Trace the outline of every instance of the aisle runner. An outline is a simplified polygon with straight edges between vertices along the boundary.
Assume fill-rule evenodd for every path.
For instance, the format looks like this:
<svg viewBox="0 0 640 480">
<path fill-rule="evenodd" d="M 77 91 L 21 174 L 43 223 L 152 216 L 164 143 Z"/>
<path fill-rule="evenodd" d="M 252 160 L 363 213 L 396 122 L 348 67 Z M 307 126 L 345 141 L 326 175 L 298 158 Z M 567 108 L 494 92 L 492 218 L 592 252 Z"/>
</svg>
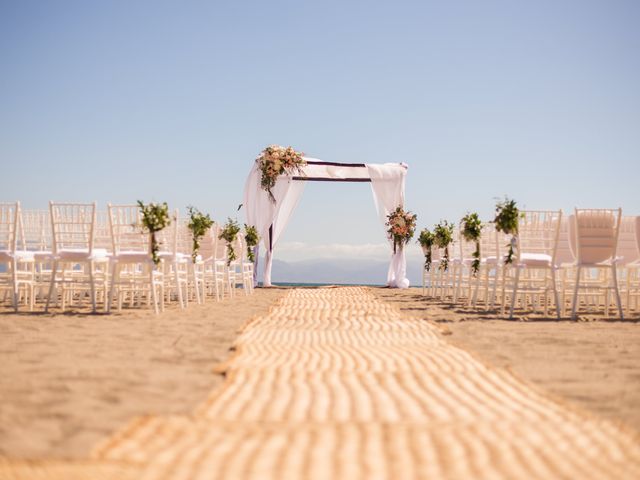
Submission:
<svg viewBox="0 0 640 480">
<path fill-rule="evenodd" d="M 507 373 L 484 366 L 462 350 L 447 344 L 427 322 L 402 318 L 398 311 L 374 298 L 365 288 L 293 289 L 270 314 L 249 324 L 237 341 L 236 355 L 226 364 L 227 380 L 191 417 L 151 417 L 138 419 L 95 452 L 95 459 L 144 465 L 144 479 L 256 479 L 499 478 L 613 478 L 640 478 L 640 446 L 635 438 L 605 422 L 573 411 L 551 401 Z"/>
</svg>

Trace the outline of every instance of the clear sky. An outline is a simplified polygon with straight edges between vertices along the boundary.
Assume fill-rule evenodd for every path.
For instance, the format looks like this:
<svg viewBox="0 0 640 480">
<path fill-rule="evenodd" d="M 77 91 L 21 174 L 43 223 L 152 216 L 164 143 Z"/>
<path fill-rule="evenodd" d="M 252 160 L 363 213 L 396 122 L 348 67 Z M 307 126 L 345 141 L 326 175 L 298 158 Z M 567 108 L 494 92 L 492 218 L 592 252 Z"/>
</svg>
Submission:
<svg viewBox="0 0 640 480">
<path fill-rule="evenodd" d="M 221 219 L 235 214 L 252 161 L 267 143 L 290 145 L 314 157 L 334 162 L 408 162 L 407 207 L 418 214 L 420 228 L 444 218 L 457 221 L 468 209 L 490 218 L 495 197 L 507 194 L 529 209 L 621 206 L 628 214 L 640 214 L 640 8 L 638 0 L 434 1 L 118 1 L 0 1 L 0 200 L 20 199 L 27 208 L 44 207 L 48 199 L 130 202 L 136 199 L 166 201 L 177 208 L 193 204 Z M 297 213 L 283 239 L 284 244 L 379 244 L 385 241 L 368 186 L 361 184 L 309 184 Z"/>
</svg>

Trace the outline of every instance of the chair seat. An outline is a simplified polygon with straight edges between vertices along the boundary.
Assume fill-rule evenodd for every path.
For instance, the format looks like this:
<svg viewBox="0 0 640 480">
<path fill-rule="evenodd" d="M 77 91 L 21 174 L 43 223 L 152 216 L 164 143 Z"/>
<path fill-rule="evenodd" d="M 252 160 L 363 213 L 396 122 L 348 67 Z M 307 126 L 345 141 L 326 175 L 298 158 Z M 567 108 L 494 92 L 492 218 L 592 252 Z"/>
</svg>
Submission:
<svg viewBox="0 0 640 480">
<path fill-rule="evenodd" d="M 152 259 L 149 253 L 138 251 L 122 251 L 117 254 L 111 257 L 113 261 L 121 263 L 144 263 L 151 262 Z"/>
<path fill-rule="evenodd" d="M 524 252 L 520 254 L 520 260 L 519 265 L 526 267 L 550 267 L 552 262 L 552 258 L 550 255 L 542 253 L 528 253 Z"/>
<path fill-rule="evenodd" d="M 481 259 L 481 264 L 494 265 L 495 265 L 499 262 L 497 262 L 497 257 L 495 256 L 488 256 L 490 257 L 485 257 Z"/>
<path fill-rule="evenodd" d="M 74 261 L 78 262 L 87 261 L 107 261 L 109 255 L 106 249 L 94 249 L 91 255 L 86 249 L 63 249 L 57 252 L 57 259 L 61 261 Z"/>
<path fill-rule="evenodd" d="M 53 255 L 51 251 L 35 251 L 33 252 L 35 260 L 39 262 L 47 261 L 53 259 Z"/>
<path fill-rule="evenodd" d="M 0 250 L 0 261 L 4 262 L 11 261 L 15 258 L 17 261 L 21 262 L 34 261 L 34 252 L 30 251 L 24 251 L 20 250 L 13 252 L 9 250 Z"/>
</svg>

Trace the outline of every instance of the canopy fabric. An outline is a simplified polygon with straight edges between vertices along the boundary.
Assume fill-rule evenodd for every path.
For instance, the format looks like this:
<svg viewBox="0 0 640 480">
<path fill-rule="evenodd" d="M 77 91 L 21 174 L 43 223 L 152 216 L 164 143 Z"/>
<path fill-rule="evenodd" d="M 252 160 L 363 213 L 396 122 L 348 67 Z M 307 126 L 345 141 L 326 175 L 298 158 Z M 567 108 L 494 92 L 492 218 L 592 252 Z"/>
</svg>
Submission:
<svg viewBox="0 0 640 480">
<path fill-rule="evenodd" d="M 303 192 L 306 181 L 338 181 L 357 182 L 362 181 L 371 182 L 375 205 L 380 219 L 384 226 L 388 214 L 400 206 L 404 206 L 404 194 L 407 164 L 342 164 L 303 157 L 308 163 L 303 168 L 303 175 L 283 175 L 278 178 L 272 192 L 275 199 L 274 204 L 269 197 L 268 193 L 261 188 L 261 174 L 257 162 L 253 165 L 245 184 L 244 203 L 247 224 L 255 226 L 263 242 L 266 252 L 263 282 L 263 286 L 271 286 L 271 273 L 274 248 L 297 206 Z M 406 288 L 410 285 L 406 275 L 406 262 L 404 250 L 400 249 L 392 255 L 387 280 L 389 287 Z"/>
</svg>

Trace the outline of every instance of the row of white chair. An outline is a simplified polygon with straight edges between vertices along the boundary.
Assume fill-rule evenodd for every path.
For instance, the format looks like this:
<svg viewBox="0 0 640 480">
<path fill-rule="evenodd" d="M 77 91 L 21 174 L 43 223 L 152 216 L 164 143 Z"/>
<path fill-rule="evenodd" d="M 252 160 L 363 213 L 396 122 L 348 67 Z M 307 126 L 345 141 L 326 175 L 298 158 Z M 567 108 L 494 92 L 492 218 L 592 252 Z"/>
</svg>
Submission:
<svg viewBox="0 0 640 480">
<path fill-rule="evenodd" d="M 454 235 L 454 244 L 450 248 L 452 255 L 448 270 L 440 269 L 442 252 L 434 248 L 432 269 L 423 268 L 423 293 L 442 299 L 475 307 L 482 303 L 486 309 L 499 305 L 503 314 L 509 309 L 509 318 L 513 318 L 515 309 L 541 311 L 545 316 L 552 307 L 558 319 L 564 317 L 569 309 L 571 318 L 575 319 L 580 311 L 598 311 L 608 316 L 613 308 L 619 318 L 638 311 L 640 306 L 640 217 L 631 216 L 623 217 L 621 209 L 576 209 L 572 215 L 565 216 L 562 211 L 523 211 L 518 222 L 518 233 L 513 237 L 497 232 L 492 223 L 485 223 L 480 239 L 481 255 L 479 270 L 475 276 L 471 268 L 475 244 L 461 238 L 458 229 Z M 512 243 L 516 251 L 510 264 L 505 262 L 508 248 Z"/>
<path fill-rule="evenodd" d="M 43 301 L 45 310 L 53 303 L 62 307 L 89 299 L 94 313 L 101 302 L 106 312 L 115 304 L 119 310 L 124 304 L 153 306 L 156 312 L 164 311 L 165 302 L 176 300 L 183 309 L 192 301 L 201 303 L 208 298 L 234 297 L 237 286 L 242 286 L 245 294 L 253 293 L 253 264 L 247 260 L 247 251 L 243 236 L 239 234 L 233 246 L 219 239 L 220 227 L 217 223 L 202 238 L 199 252 L 193 256 L 193 238 L 187 226 L 189 220 L 180 218 L 178 210 L 173 211 L 171 225 L 156 234 L 160 245 L 159 264 L 154 263 L 151 251 L 151 235 L 142 228 L 140 208 L 136 205 L 108 205 L 106 211 L 98 212 L 95 203 L 84 204 L 51 202 L 47 211 L 22 210 L 19 202 L 0 204 L 0 292 L 5 300 L 9 299 L 16 310 L 21 303 L 33 310 L 37 301 Z M 227 261 L 230 246 L 234 248 L 238 258 L 232 262 Z"/>
</svg>

